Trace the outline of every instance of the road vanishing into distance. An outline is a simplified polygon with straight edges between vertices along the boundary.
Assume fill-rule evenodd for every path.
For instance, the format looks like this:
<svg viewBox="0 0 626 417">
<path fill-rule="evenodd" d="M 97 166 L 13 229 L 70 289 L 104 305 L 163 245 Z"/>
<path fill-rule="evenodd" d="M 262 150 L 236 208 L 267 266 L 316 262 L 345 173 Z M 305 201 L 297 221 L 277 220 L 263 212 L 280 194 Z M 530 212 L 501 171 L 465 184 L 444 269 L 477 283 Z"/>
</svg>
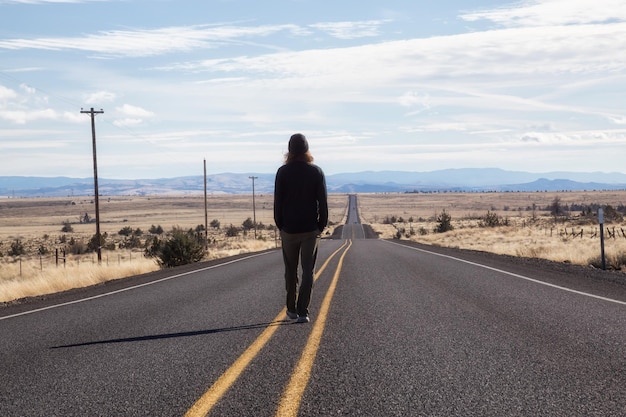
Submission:
<svg viewBox="0 0 626 417">
<path fill-rule="evenodd" d="M 346 224 L 335 239 L 322 239 L 311 308 L 311 323 L 299 324 L 285 316 L 282 254 L 277 250 L 245 255 L 145 275 L 0 308 L 0 416 L 518 416 L 626 416 L 626 287 L 616 274 L 572 266 L 377 239 L 363 239 L 365 227 L 359 224 L 355 197 L 351 197 Z"/>
</svg>

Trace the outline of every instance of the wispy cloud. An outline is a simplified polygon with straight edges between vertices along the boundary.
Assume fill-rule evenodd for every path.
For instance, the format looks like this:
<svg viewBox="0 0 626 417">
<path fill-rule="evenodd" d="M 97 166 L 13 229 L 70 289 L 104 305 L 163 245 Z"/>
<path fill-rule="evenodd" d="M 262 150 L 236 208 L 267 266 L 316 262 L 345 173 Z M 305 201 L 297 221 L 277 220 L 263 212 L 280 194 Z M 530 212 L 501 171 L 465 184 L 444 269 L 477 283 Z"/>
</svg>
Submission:
<svg viewBox="0 0 626 417">
<path fill-rule="evenodd" d="M 334 22 L 312 24 L 308 26 L 310 27 L 328 33 L 330 35 L 339 39 L 352 39 L 370 37 L 375 37 L 380 35 L 380 26 L 391 21 L 387 20 L 373 20 L 371 21 L 356 21 Z"/>
<path fill-rule="evenodd" d="M 111 0 L 0 0 L 0 4 L 38 4 L 59 3 L 76 4 L 81 3 L 98 2 L 107 1 Z"/>
<path fill-rule="evenodd" d="M 86 96 L 85 101 L 86 104 L 99 104 L 109 102 L 113 102 L 117 97 L 116 93 L 108 91 L 97 91 L 99 92 L 92 93 Z"/>
<path fill-rule="evenodd" d="M 469 22 L 485 20 L 507 27 L 570 25 L 622 22 L 626 20 L 626 3 L 622 0 L 605 0 L 593 2 L 586 0 L 529 0 L 493 9 L 462 14 L 461 18 Z"/>
<path fill-rule="evenodd" d="M 122 106 L 115 108 L 118 118 L 112 123 L 116 126 L 121 127 L 130 127 L 139 125 L 143 123 L 148 119 L 154 118 L 154 113 L 137 106 L 126 104 L 122 105 Z"/>
<path fill-rule="evenodd" d="M 218 25 L 208 25 L 177 27 L 169 27 L 154 29 L 122 30 L 103 31 L 82 37 L 58 37 L 27 39 L 10 39 L 0 40 L 0 49 L 18 50 L 22 49 L 61 50 L 79 50 L 92 53 L 113 56 L 143 57 L 183 51 L 189 51 L 200 48 L 204 49 L 220 47 L 234 42 L 268 36 L 283 31 L 290 31 L 297 34 L 300 30 L 297 25 L 265 25 L 253 27 Z"/>
</svg>

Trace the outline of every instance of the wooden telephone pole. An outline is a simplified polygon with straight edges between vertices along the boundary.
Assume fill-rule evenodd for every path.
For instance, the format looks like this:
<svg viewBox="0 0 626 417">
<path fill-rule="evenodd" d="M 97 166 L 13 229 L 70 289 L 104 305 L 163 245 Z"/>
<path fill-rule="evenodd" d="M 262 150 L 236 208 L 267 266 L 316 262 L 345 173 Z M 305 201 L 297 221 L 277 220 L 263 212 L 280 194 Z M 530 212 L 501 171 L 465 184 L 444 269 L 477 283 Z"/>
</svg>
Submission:
<svg viewBox="0 0 626 417">
<path fill-rule="evenodd" d="M 81 113 L 86 114 L 90 114 L 91 119 L 92 137 L 93 158 L 94 180 L 95 213 L 96 217 L 96 231 L 98 264 L 100 264 L 102 259 L 101 250 L 100 216 L 99 215 L 99 194 L 98 185 L 97 162 L 96 145 L 95 122 L 95 115 L 104 113 L 103 110 L 96 111 L 92 108 L 86 111 L 81 109 Z"/>
<path fill-rule="evenodd" d="M 256 215 L 255 194 L 255 179 L 259 179 L 257 178 L 259 177 L 253 176 L 248 177 L 252 180 L 252 186 L 253 206 L 253 218 L 254 232 L 255 240 L 257 237 L 257 230 Z"/>
</svg>

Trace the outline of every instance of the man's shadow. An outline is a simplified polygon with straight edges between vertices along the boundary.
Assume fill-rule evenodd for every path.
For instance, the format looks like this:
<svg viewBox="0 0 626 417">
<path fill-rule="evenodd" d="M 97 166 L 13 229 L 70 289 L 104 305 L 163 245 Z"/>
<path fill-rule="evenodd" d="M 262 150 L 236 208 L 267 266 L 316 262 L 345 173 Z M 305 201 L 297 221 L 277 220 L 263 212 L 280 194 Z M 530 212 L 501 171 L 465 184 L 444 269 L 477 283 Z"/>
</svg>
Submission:
<svg viewBox="0 0 626 417">
<path fill-rule="evenodd" d="M 50 349 L 56 349 L 80 347 L 88 346 L 121 343 L 138 342 L 142 341 L 161 340 L 206 335 L 228 332 L 237 331 L 266 328 L 272 326 L 280 326 L 284 325 L 295 324 L 295 322 L 288 320 L 279 320 L 270 322 L 221 328 L 204 330 L 151 335 L 123 338 L 95 341 L 64 345 L 50 347 Z"/>
</svg>

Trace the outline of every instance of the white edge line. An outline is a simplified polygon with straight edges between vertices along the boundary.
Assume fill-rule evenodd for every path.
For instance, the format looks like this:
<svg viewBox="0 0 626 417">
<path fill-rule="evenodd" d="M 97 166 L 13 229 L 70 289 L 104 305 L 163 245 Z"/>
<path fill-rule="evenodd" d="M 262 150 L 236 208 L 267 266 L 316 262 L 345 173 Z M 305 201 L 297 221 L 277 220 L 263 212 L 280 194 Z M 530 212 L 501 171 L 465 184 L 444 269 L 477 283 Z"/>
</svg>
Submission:
<svg viewBox="0 0 626 417">
<path fill-rule="evenodd" d="M 434 255 L 451 259 L 497 272 L 543 285 L 569 292 L 594 298 L 605 301 L 623 305 L 626 305 L 626 302 L 613 299 L 592 294 L 568 288 L 545 282 L 521 275 L 499 269 L 485 265 L 450 256 L 418 248 L 384 240 L 387 243 L 422 252 Z"/>
<path fill-rule="evenodd" d="M 264 252 L 265 253 L 256 254 L 218 264 L 170 276 L 153 281 L 101 294 L 89 297 L 49 306 L 2 317 L 0 317 L 0 321 L 16 317 L 35 313 L 56 308 L 89 301 L 124 292 L 155 284 L 173 279 L 192 274 L 224 266 L 271 253 L 274 251 Z"/>
</svg>

